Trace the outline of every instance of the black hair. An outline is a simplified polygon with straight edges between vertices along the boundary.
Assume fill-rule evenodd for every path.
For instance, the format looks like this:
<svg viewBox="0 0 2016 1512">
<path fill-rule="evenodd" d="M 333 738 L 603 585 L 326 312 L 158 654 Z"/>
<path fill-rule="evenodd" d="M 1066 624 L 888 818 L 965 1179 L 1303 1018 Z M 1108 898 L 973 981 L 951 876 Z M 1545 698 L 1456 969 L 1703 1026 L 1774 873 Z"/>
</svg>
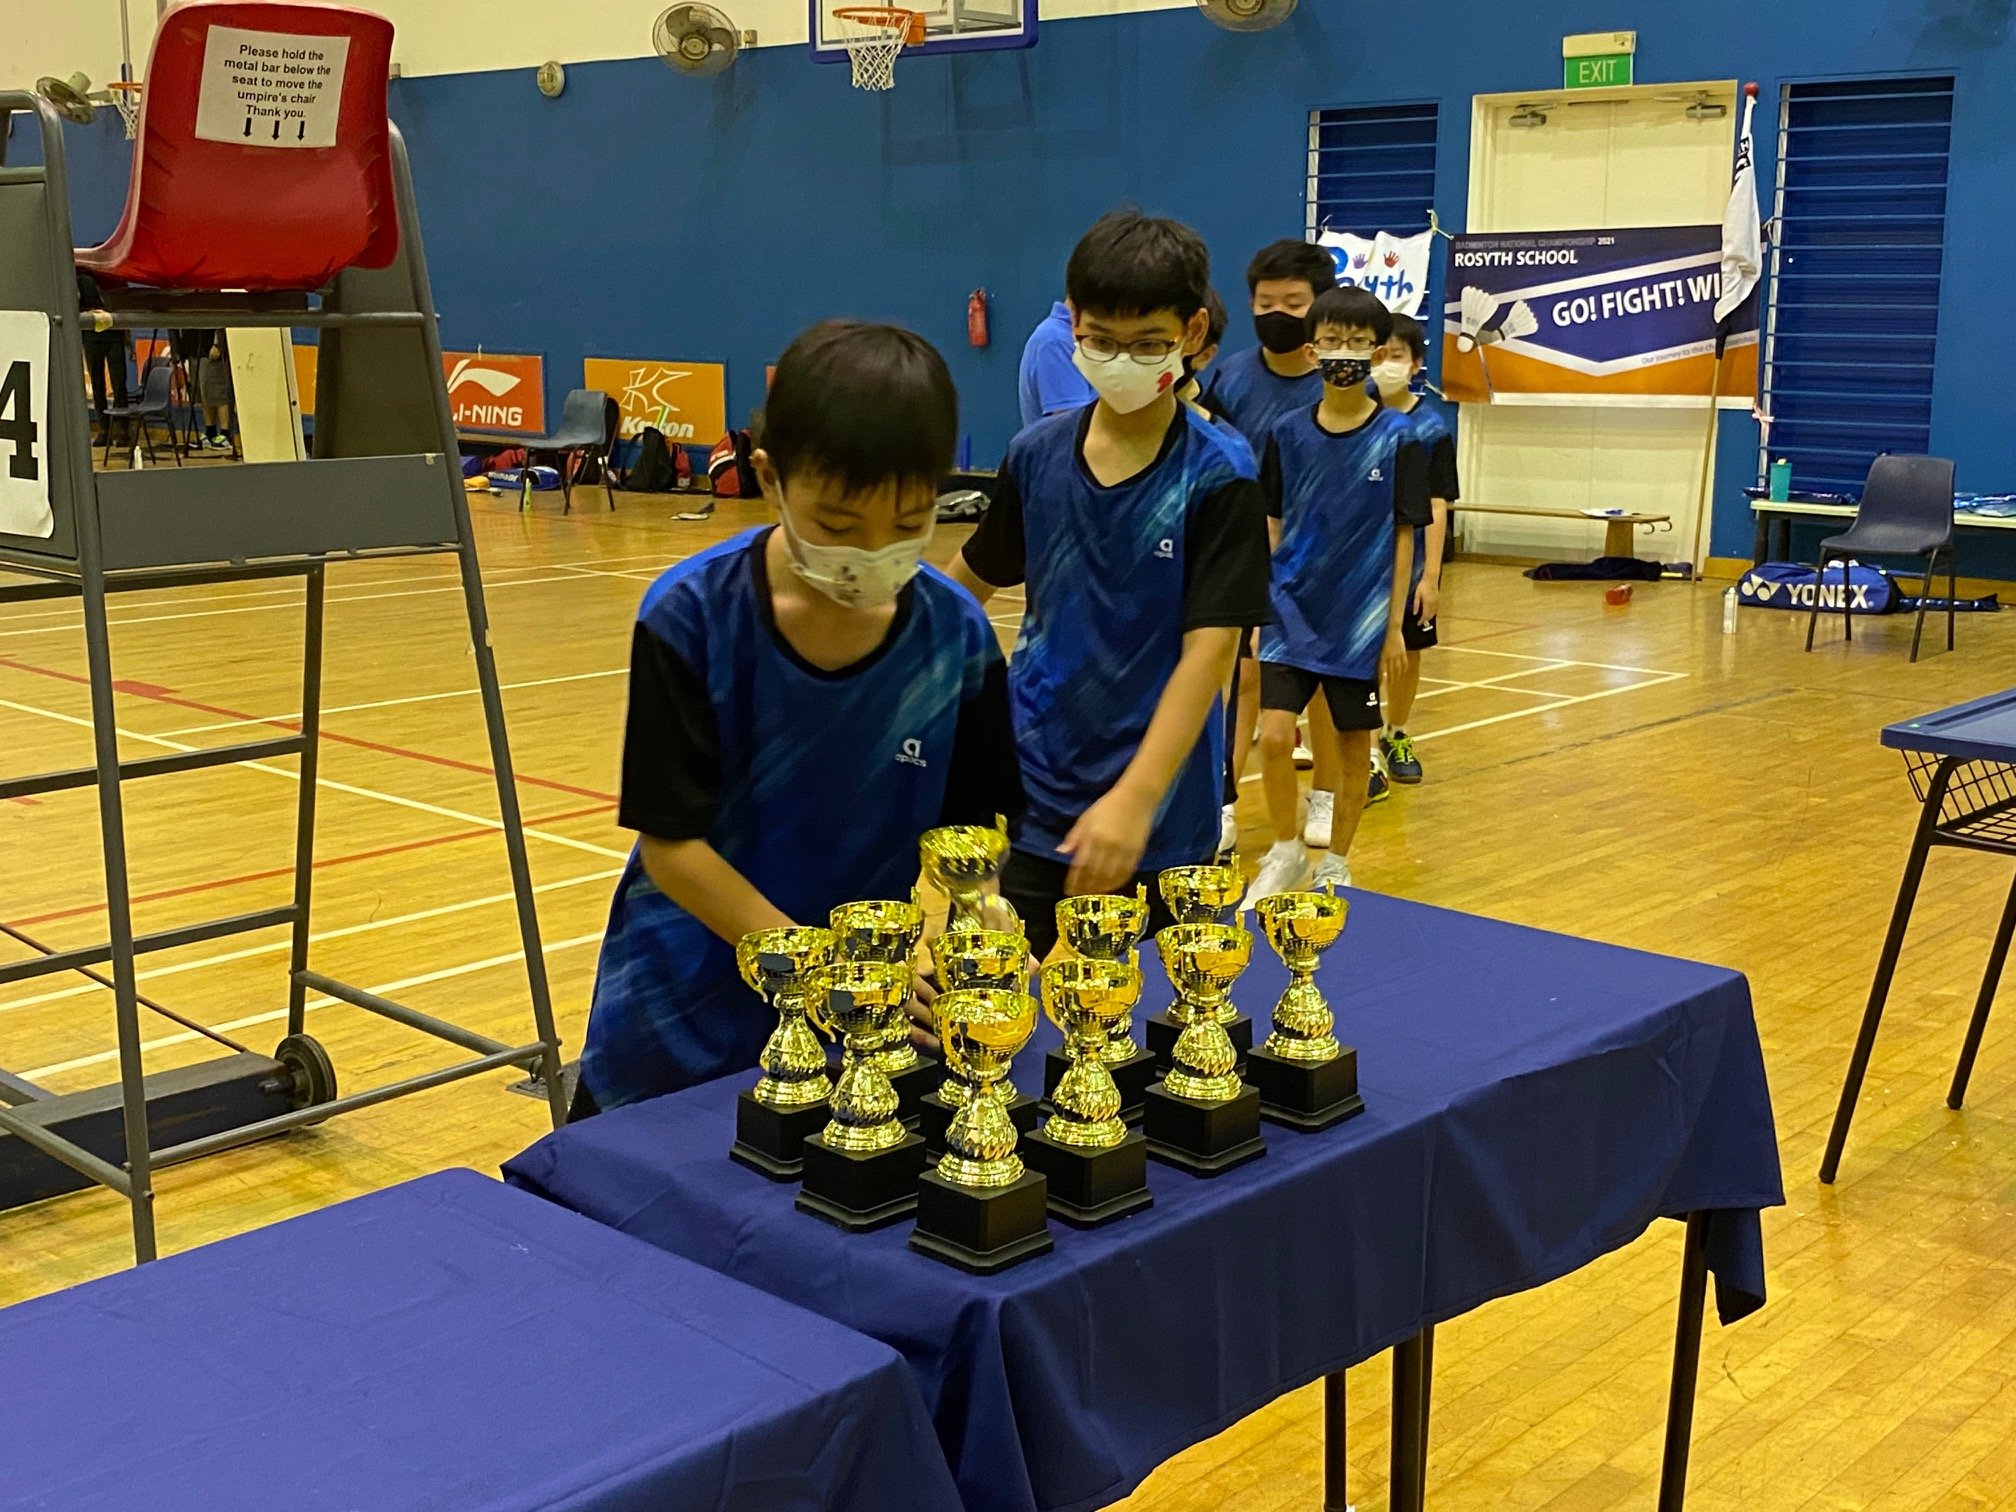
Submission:
<svg viewBox="0 0 2016 1512">
<path fill-rule="evenodd" d="M 1302 240 L 1284 239 L 1270 243 L 1255 254 L 1247 269 L 1249 296 L 1257 291 L 1258 282 L 1269 280 L 1298 280 L 1306 282 L 1315 296 L 1336 288 L 1336 264 L 1326 249 Z"/>
<path fill-rule="evenodd" d="M 1369 329 L 1373 334 L 1376 344 L 1383 344 L 1393 332 L 1393 316 L 1386 306 L 1370 292 L 1355 286 L 1330 289 L 1317 297 L 1309 312 L 1308 323 L 1312 336 L 1323 326 Z"/>
<path fill-rule="evenodd" d="M 1207 319 L 1207 331 L 1200 350 L 1216 347 L 1221 344 L 1228 322 L 1228 313 L 1222 300 L 1213 287 L 1207 285 L 1203 305 Z"/>
<path fill-rule="evenodd" d="M 1391 336 L 1403 342 L 1416 362 L 1425 361 L 1426 348 L 1424 327 L 1416 317 L 1402 313 L 1394 313 L 1391 318 L 1392 329 Z"/>
<path fill-rule="evenodd" d="M 1194 230 L 1175 221 L 1126 210 L 1107 213 L 1088 230 L 1071 253 L 1066 272 L 1066 293 L 1076 311 L 1095 316 L 1139 317 L 1167 310 L 1185 322 L 1203 305 L 1209 287 L 1210 263 L 1208 248 Z"/>
<path fill-rule="evenodd" d="M 939 483 L 952 469 L 958 426 L 958 395 L 943 358 L 925 339 L 896 326 L 833 319 L 808 328 L 793 341 L 778 361 L 762 415 L 762 445 L 783 480 L 799 473 L 821 473 L 849 492 L 871 491 L 892 481 Z"/>
</svg>

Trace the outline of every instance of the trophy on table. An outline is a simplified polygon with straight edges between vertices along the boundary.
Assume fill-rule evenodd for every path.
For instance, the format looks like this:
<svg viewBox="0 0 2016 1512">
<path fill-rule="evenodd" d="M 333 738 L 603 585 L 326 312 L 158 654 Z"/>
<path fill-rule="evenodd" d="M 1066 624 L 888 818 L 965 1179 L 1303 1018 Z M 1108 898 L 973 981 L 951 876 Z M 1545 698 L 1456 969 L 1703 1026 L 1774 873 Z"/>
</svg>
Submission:
<svg viewBox="0 0 2016 1512">
<path fill-rule="evenodd" d="M 957 1112 L 947 1132 L 945 1155 L 917 1182 L 917 1224 L 908 1241 L 913 1248 L 970 1271 L 987 1274 L 1051 1250 L 1046 1210 L 1047 1182 L 1041 1172 L 1027 1169 L 1017 1152 L 1018 1134 L 1004 1104 L 1003 1089 L 1015 1054 L 1026 1045 L 1037 1023 L 1037 1002 L 1025 992 L 994 989 L 956 989 L 942 994 L 936 1004 L 941 1043 L 952 1071 L 973 1086 L 973 1095 Z"/>
<path fill-rule="evenodd" d="M 1144 886 L 1133 895 L 1087 895 L 1064 898 L 1055 906 L 1058 935 L 1076 955 L 1089 959 L 1135 963 L 1135 948 L 1147 925 L 1150 911 Z M 1105 1062 L 1122 1098 L 1121 1116 L 1131 1123 L 1140 1121 L 1146 1087 L 1156 1068 L 1153 1055 L 1134 1043 L 1131 1010 L 1109 1021 Z M 1062 1051 L 1051 1051 L 1045 1059 L 1045 1097 L 1048 1101 L 1071 1063 Z"/>
<path fill-rule="evenodd" d="M 801 1173 L 804 1142 L 828 1122 L 831 1085 L 825 1051 L 805 1018 L 810 975 L 832 959 L 836 941 L 829 930 L 788 926 L 745 934 L 735 949 L 738 968 L 745 982 L 773 1004 L 779 1018 L 758 1059 L 762 1074 L 754 1088 L 738 1095 L 735 1139 L 730 1152 L 734 1159 L 775 1180 L 796 1180 Z"/>
<path fill-rule="evenodd" d="M 843 961 L 881 962 L 911 968 L 912 955 L 924 933 L 924 910 L 914 897 L 907 901 L 866 901 L 843 904 L 831 910 L 828 923 L 836 942 L 835 959 Z M 914 1126 L 922 1097 L 936 1087 L 944 1072 L 940 1062 L 920 1053 L 905 1033 L 874 1054 L 876 1062 L 898 1092 L 902 1119 Z"/>
<path fill-rule="evenodd" d="M 1177 924 L 1234 925 L 1245 886 L 1244 878 L 1236 865 L 1209 864 L 1171 868 L 1158 874 L 1158 887 Z M 1171 1063 L 1171 1051 L 1184 1026 L 1171 1011 L 1153 1016 L 1146 1023 L 1146 1042 L 1159 1067 L 1166 1072 Z M 1219 1011 L 1219 1019 L 1232 1043 L 1239 1063 L 1243 1064 L 1252 1047 L 1253 1029 L 1250 1017 L 1239 1012 L 1227 1001 Z"/>
<path fill-rule="evenodd" d="M 974 988 L 1022 991 L 1026 985 L 1029 967 L 1027 938 L 1018 933 L 985 929 L 955 928 L 934 937 L 930 947 L 941 991 Z M 942 1153 L 948 1128 L 956 1112 L 970 1097 L 973 1086 L 948 1066 L 944 1080 L 920 1100 L 921 1132 L 929 1155 Z M 1011 1085 L 1003 1088 L 1008 1112 L 1019 1133 L 1026 1135 L 1036 1126 L 1038 1102 Z"/>
<path fill-rule="evenodd" d="M 1321 954 L 1341 936 L 1349 905 L 1331 892 L 1281 893 L 1260 899 L 1254 907 L 1267 939 L 1292 976 L 1274 1009 L 1272 1034 L 1248 1057 L 1246 1072 L 1260 1096 L 1264 1115 L 1273 1121 L 1308 1130 L 1322 1129 L 1364 1110 L 1357 1086 L 1356 1051 L 1340 1045 L 1334 1035 L 1332 1012 L 1313 978 Z"/>
<path fill-rule="evenodd" d="M 983 826 L 943 826 L 923 832 L 919 842 L 921 867 L 926 878 L 949 899 L 948 928 L 989 928 L 983 907 L 984 888 L 998 877 L 1009 850 L 1007 835 L 999 829 Z"/>
<path fill-rule="evenodd" d="M 1121 1115 L 1121 1096 L 1104 1059 L 1112 1023 L 1129 1015 L 1141 991 L 1141 971 L 1135 962 L 1066 957 L 1047 964 L 1041 974 L 1043 1011 L 1064 1032 L 1068 1066 L 1050 1096 L 1053 1113 L 1022 1145 L 1028 1163 L 1048 1177 L 1051 1212 L 1079 1227 L 1093 1227 L 1149 1206 L 1153 1200 L 1146 1183 L 1146 1141 L 1140 1130 L 1130 1130 Z"/>
<path fill-rule="evenodd" d="M 811 976 L 807 1014 L 827 1035 L 840 1034 L 844 1047 L 841 1073 L 830 1100 L 830 1121 L 803 1145 L 803 1182 L 796 1205 L 850 1231 L 873 1229 L 908 1215 L 916 1205 L 916 1179 L 924 1160 L 923 1141 L 900 1120 L 898 1096 L 875 1055 L 907 1030 L 911 975 L 909 966 L 882 962 L 840 961 L 823 966 Z"/>
<path fill-rule="evenodd" d="M 1201 1175 L 1213 1175 L 1265 1153 L 1258 1131 L 1261 1104 L 1258 1092 L 1240 1079 L 1235 1050 L 1222 1020 L 1231 985 L 1249 963 L 1253 938 L 1245 929 L 1212 923 L 1171 925 L 1156 935 L 1157 950 L 1179 995 L 1173 1011 L 1184 1027 L 1173 1045 L 1168 1075 L 1148 1089 L 1144 1129 L 1152 1155 Z"/>
</svg>

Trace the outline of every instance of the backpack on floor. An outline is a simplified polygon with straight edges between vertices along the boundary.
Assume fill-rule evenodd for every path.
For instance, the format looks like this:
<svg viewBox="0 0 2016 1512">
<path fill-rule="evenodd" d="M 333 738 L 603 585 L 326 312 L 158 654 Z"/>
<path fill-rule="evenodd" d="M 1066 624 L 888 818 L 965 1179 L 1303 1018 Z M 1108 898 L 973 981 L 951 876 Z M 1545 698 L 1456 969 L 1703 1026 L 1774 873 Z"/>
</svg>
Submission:
<svg viewBox="0 0 2016 1512">
<path fill-rule="evenodd" d="M 1747 571 L 1737 582 L 1738 602 L 1744 606 L 1811 612 L 1817 595 L 1821 612 L 1844 612 L 1843 570 L 1840 563 L 1829 563 L 1824 580 L 1816 585 L 1816 569 L 1800 563 L 1764 563 Z M 1897 606 L 1898 596 L 1894 583 L 1884 570 L 1851 561 L 1847 566 L 1846 613 L 1870 616 L 1891 613 Z"/>
<path fill-rule="evenodd" d="M 623 487 L 630 492 L 661 492 L 674 491 L 680 482 L 682 453 L 677 457 L 659 428 L 646 426 L 638 436 L 636 460 L 623 480 Z"/>
<path fill-rule="evenodd" d="M 753 498 L 760 492 L 753 473 L 751 436 L 748 430 L 731 430 L 718 441 L 710 452 L 707 467 L 716 497 Z"/>
</svg>

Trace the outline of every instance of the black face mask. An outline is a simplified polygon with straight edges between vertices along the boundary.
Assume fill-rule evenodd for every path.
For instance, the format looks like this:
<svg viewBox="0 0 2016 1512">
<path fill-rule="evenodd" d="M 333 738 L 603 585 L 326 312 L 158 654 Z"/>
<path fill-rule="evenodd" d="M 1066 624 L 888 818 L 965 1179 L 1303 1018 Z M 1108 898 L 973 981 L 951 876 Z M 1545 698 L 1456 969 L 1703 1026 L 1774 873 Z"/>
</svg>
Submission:
<svg viewBox="0 0 2016 1512">
<path fill-rule="evenodd" d="M 1282 311 L 1271 311 L 1255 316 L 1253 323 L 1257 338 L 1266 350 L 1277 355 L 1287 355 L 1295 352 L 1307 344 L 1309 338 L 1308 323 L 1305 316 L 1298 316 Z"/>
</svg>

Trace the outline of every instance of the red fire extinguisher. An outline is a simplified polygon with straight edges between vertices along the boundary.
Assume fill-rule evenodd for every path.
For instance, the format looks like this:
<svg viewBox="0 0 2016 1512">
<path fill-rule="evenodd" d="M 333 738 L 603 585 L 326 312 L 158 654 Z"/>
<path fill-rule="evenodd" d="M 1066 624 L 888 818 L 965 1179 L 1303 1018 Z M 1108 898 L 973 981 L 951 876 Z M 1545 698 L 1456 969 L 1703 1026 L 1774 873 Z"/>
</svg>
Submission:
<svg viewBox="0 0 2016 1512">
<path fill-rule="evenodd" d="M 986 348 L 989 344 L 987 296 L 985 290 L 976 288 L 969 295 L 967 313 L 968 334 L 969 344 L 976 348 Z"/>
</svg>

